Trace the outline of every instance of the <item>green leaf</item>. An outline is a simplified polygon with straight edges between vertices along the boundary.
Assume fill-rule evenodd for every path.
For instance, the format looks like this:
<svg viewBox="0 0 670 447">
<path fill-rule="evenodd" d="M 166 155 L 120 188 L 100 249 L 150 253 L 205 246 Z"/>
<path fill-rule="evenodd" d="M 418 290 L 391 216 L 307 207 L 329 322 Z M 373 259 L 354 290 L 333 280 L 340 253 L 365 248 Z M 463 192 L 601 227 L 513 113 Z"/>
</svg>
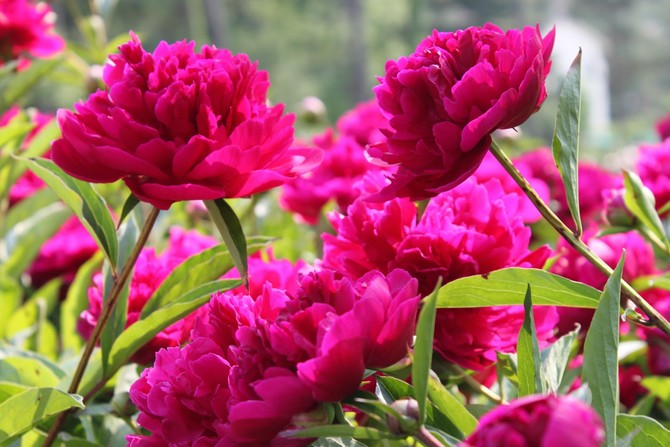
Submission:
<svg viewBox="0 0 670 447">
<path fill-rule="evenodd" d="M 81 397 L 53 388 L 32 388 L 8 398 L 0 404 L 0 412 L 3 416 L 0 420 L 0 444 L 7 443 L 14 438 L 26 432 L 45 419 L 49 417 L 72 408 L 84 408 Z"/>
<path fill-rule="evenodd" d="M 361 440 L 376 440 L 396 438 L 398 436 L 370 427 L 357 427 L 345 425 L 327 425 L 323 426 L 319 426 L 298 430 L 288 430 L 280 433 L 280 436 L 288 438 L 294 437 L 299 438 L 339 437 L 349 437 Z"/>
<path fill-rule="evenodd" d="M 5 402 L 8 398 L 27 390 L 30 387 L 13 382 L 9 382 L 0 380 L 0 403 Z"/>
<path fill-rule="evenodd" d="M 124 204 L 121 215 L 119 219 L 118 226 L 120 227 L 126 218 L 141 201 L 131 192 Z"/>
<path fill-rule="evenodd" d="M 34 215 L 36 211 L 46 207 L 56 202 L 58 198 L 54 192 L 47 188 L 43 188 L 30 196 L 13 205 L 6 215 L 6 220 L 0 226 L 0 237 L 4 237 L 8 231 L 19 223 L 27 220 Z"/>
<path fill-rule="evenodd" d="M 541 371 L 540 375 L 542 382 L 542 391 L 554 394 L 559 394 L 559 389 L 568 366 L 573 345 L 579 334 L 579 328 L 561 337 L 555 342 L 541 351 Z"/>
<path fill-rule="evenodd" d="M 214 223 L 217 227 L 233 259 L 235 265 L 245 285 L 248 283 L 248 269 L 247 248 L 244 233 L 240 222 L 234 211 L 224 199 L 218 199 L 214 200 L 205 200 L 204 202 Z"/>
<path fill-rule="evenodd" d="M 60 381 L 60 377 L 47 365 L 35 358 L 15 357 L 5 357 L 0 360 L 0 381 L 14 382 L 21 385 L 33 387 L 55 387 Z"/>
<path fill-rule="evenodd" d="M 203 283 L 217 279 L 233 267 L 233 261 L 226 245 L 221 244 L 210 248 L 187 259 L 174 269 L 154 293 L 142 309 L 141 318 L 145 318 L 156 310 L 170 303 L 176 298 Z M 267 246 L 269 239 L 262 237 L 255 237 L 248 240 L 247 247 L 250 254 L 255 252 Z"/>
<path fill-rule="evenodd" d="M 21 304 L 22 296 L 22 290 L 20 284 L 15 279 L 7 277 L 0 277 L 0 339 L 4 338 L 7 324 L 12 314 L 18 309 Z"/>
<path fill-rule="evenodd" d="M 17 278 L 22 275 L 38 254 L 41 247 L 47 240 L 51 238 L 71 215 L 70 211 L 60 203 L 53 203 L 43 208 L 38 209 L 27 219 L 20 222 L 11 228 L 0 243 L 0 269 L 5 275 Z"/>
<path fill-rule="evenodd" d="M 168 305 L 155 311 L 146 317 L 131 325 L 121 333 L 112 345 L 108 360 L 108 365 L 104 376 L 109 377 L 125 364 L 132 355 L 154 337 L 158 333 L 177 321 L 185 317 L 210 300 L 211 292 L 218 290 L 228 290 L 242 285 L 240 280 L 219 280 L 203 284 L 176 299 Z M 101 372 L 92 370 L 89 375 L 85 376 L 84 382 L 80 388 L 82 394 L 87 394 L 102 376 Z"/>
<path fill-rule="evenodd" d="M 99 270 L 103 254 L 98 252 L 79 268 L 74 279 L 69 288 L 65 299 L 61 305 L 60 320 L 60 333 L 62 350 L 71 354 L 77 353 L 83 346 L 84 342 L 81 336 L 77 330 L 77 323 L 82 312 L 88 308 L 88 289 L 92 282 L 93 273 Z"/>
<path fill-rule="evenodd" d="M 98 245 L 108 258 L 111 264 L 116 266 L 117 262 L 118 246 L 115 224 L 104 200 L 89 183 L 73 178 L 67 174 L 50 160 L 37 158 L 33 159 L 21 158 L 35 174 L 43 180 L 74 212 L 96 241 Z"/>
<path fill-rule="evenodd" d="M 578 282 L 575 282 L 543 270 L 513 267 L 495 271 L 488 274 L 471 276 L 457 279 L 448 283 L 439 290 L 437 304 L 437 308 L 464 308 L 511 305 L 523 305 L 527 286 L 531 284 L 533 291 L 533 304 L 540 305 L 563 306 L 585 308 L 597 308 L 600 293 L 597 289 Z"/>
<path fill-rule="evenodd" d="M 58 57 L 32 60 L 30 66 L 26 69 L 19 72 L 10 77 L 8 81 L 0 90 L 0 109 L 6 109 L 13 104 L 17 103 L 19 99 L 32 89 L 38 83 L 52 71 L 62 62 L 62 58 Z"/>
<path fill-rule="evenodd" d="M 643 184 L 640 178 L 636 173 L 625 170 L 623 170 L 625 191 L 624 198 L 625 205 L 630 211 L 640 222 L 647 229 L 665 245 L 666 249 L 670 251 L 670 243 L 664 229 L 663 224 L 655 208 L 655 201 L 654 196 L 650 189 Z"/>
<path fill-rule="evenodd" d="M 581 57 L 582 53 L 581 48 L 569 69 L 562 86 L 560 94 L 555 128 L 552 145 L 554 158 L 560 173 L 565 189 L 568 206 L 576 225 L 576 235 L 582 235 L 582 225 L 580 217 L 578 189 L 578 160 L 581 99 Z"/>
<path fill-rule="evenodd" d="M 617 418 L 616 427 L 616 434 L 618 438 L 628 438 L 629 442 L 624 445 L 629 447 L 665 447 L 670 445 L 670 432 L 656 420 L 645 416 L 619 414 Z"/>
<path fill-rule="evenodd" d="M 584 350 L 582 380 L 588 385 L 592 395 L 592 405 L 600 415 L 605 424 L 607 439 L 607 446 L 614 446 L 616 441 L 617 407 L 619 400 L 618 375 L 619 314 L 621 281 L 621 277 L 626 255 L 625 250 L 620 260 L 612 275 L 608 280 L 584 343 Z"/>
<path fill-rule="evenodd" d="M 518 337 L 518 346 L 517 350 L 518 366 L 519 397 L 545 392 L 541 378 L 541 357 L 532 308 L 531 287 L 528 285 L 524 302 L 524 307 L 525 315 L 523 324 Z"/>
<path fill-rule="evenodd" d="M 416 334 L 417 334 L 414 349 L 412 360 L 412 378 L 414 389 L 414 396 L 418 404 L 420 416 L 418 422 L 422 426 L 426 419 L 426 411 L 428 391 L 428 382 L 432 361 L 434 332 L 435 330 L 436 306 L 438 294 L 441 284 L 440 279 L 433 292 L 426 298 L 422 302 L 422 306 L 417 323 Z"/>
<path fill-rule="evenodd" d="M 642 379 L 641 384 L 643 386 L 653 395 L 665 402 L 670 402 L 670 377 L 654 376 L 647 376 Z"/>
<path fill-rule="evenodd" d="M 310 447 L 366 447 L 366 445 L 350 437 L 332 437 L 328 438 L 323 438 L 319 439 L 311 444 Z"/>
<path fill-rule="evenodd" d="M 430 400 L 439 411 L 447 417 L 462 434 L 461 440 L 465 438 L 475 430 L 478 424 L 477 420 L 465 407 L 450 391 L 446 389 L 435 375 L 431 373 L 428 383 L 428 395 Z"/>
</svg>

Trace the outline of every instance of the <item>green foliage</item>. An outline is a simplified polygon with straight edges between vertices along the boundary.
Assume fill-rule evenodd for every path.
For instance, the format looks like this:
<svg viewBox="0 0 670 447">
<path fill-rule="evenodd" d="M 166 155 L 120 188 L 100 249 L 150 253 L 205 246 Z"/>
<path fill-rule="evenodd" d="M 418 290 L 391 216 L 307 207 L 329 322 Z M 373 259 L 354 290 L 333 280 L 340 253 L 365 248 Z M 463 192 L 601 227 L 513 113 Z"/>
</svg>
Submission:
<svg viewBox="0 0 670 447">
<path fill-rule="evenodd" d="M 643 233 L 655 238 L 666 250 L 670 250 L 670 243 L 660 218 L 655 208 L 655 201 L 653 193 L 642 182 L 640 178 L 636 173 L 625 170 L 623 172 L 625 191 L 624 199 L 626 206 L 642 225 L 640 229 Z"/>
<path fill-rule="evenodd" d="M 581 235 L 583 230 L 580 216 L 578 184 L 579 186 L 578 173 L 579 137 L 581 102 L 581 61 L 582 53 L 580 49 L 565 78 L 561 90 L 552 145 L 554 158 L 559 169 L 565 189 L 568 206 L 576 225 L 576 234 Z"/>
<path fill-rule="evenodd" d="M 600 415 L 605 425 L 607 446 L 614 446 L 616 438 L 617 416 L 617 408 L 619 400 L 618 365 L 619 325 L 619 303 L 621 291 L 621 279 L 625 258 L 625 251 L 614 272 L 607 282 L 587 335 L 584 346 L 584 354 L 582 379 L 589 387 L 592 397 L 592 405 Z"/>
<path fill-rule="evenodd" d="M 419 424 L 423 424 L 426 419 L 426 410 L 428 391 L 428 382 L 432 361 L 434 332 L 435 330 L 436 304 L 441 281 L 439 281 L 433 293 L 422 301 L 422 307 L 418 319 L 416 331 L 417 335 L 412 358 L 412 379 L 414 390 L 414 396 L 419 406 Z"/>
<path fill-rule="evenodd" d="M 620 440 L 616 442 L 617 447 L 662 447 L 670 445 L 670 432 L 656 420 L 645 416 L 638 416 L 619 414 L 616 421 L 616 436 Z"/>
<path fill-rule="evenodd" d="M 245 236 L 240 222 L 234 211 L 226 201 L 222 199 L 206 200 L 205 203 L 210 215 L 221 235 L 227 247 L 235 265 L 244 283 L 248 283 L 248 272 L 247 249 Z"/>
<path fill-rule="evenodd" d="M 543 384 L 541 377 L 541 366 L 542 362 L 533 314 L 532 305 L 531 288 L 528 284 L 524 305 L 525 317 L 519 336 L 517 351 L 518 361 L 518 373 L 519 395 L 520 397 L 538 393 L 544 393 Z"/>
<path fill-rule="evenodd" d="M 495 271 L 488 274 L 471 276 L 457 279 L 448 283 L 439 290 L 437 301 L 437 308 L 461 308 L 512 305 L 523 305 L 528 284 L 533 288 L 533 304 L 541 305 L 565 306 L 587 308 L 595 308 L 598 303 L 600 292 L 592 287 L 562 277 L 543 270 L 513 267 Z"/>
</svg>

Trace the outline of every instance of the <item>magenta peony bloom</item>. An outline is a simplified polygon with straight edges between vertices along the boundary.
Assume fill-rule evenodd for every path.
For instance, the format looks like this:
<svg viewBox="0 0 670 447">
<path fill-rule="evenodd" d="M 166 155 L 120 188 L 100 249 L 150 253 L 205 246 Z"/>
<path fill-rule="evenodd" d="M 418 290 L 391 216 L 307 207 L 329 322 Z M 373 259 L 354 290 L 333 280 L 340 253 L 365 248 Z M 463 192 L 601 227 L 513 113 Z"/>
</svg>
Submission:
<svg viewBox="0 0 670 447">
<path fill-rule="evenodd" d="M 63 225 L 46 243 L 42 245 L 37 256 L 29 268 L 27 272 L 31 279 L 31 285 L 36 288 L 57 277 L 62 277 L 64 287 L 71 285 L 78 270 L 98 249 L 96 242 L 76 217 L 72 216 Z"/>
<path fill-rule="evenodd" d="M 324 234 L 324 257 L 321 263 L 326 267 L 341 271 L 353 278 L 357 278 L 374 269 L 387 272 L 395 268 L 403 269 L 419 281 L 419 290 L 424 297 L 433 290 L 440 277 L 444 283 L 466 276 L 488 273 L 507 266 L 541 268 L 551 251 L 545 246 L 533 251 L 528 250 L 531 234 L 530 229 L 524 225 L 519 211 L 523 205 L 523 197 L 518 194 L 506 192 L 496 178 L 481 183 L 476 177 L 466 181 L 455 189 L 441 194 L 431 200 L 418 223 L 416 206 L 407 199 L 399 198 L 382 203 L 369 202 L 364 199 L 357 200 L 349 207 L 347 216 L 332 214 L 330 218 L 337 235 Z M 495 351 L 512 352 L 516 350 L 517 336 L 523 321 L 523 308 L 501 308 L 483 309 L 439 309 L 436 327 L 435 348 L 444 358 L 472 369 L 481 369 L 495 362 Z M 543 341 L 551 340 L 557 318 L 555 308 L 539 307 L 535 310 L 539 338 Z"/>
<path fill-rule="evenodd" d="M 638 161 L 636 165 L 636 170 L 642 181 L 652 192 L 656 201 L 656 208 L 659 209 L 670 201 L 670 168 L 670 137 L 657 144 L 640 146 Z"/>
<path fill-rule="evenodd" d="M 382 131 L 388 128 L 388 121 L 381 111 L 376 100 L 371 100 L 359 104 L 353 109 L 343 114 L 338 120 L 336 125 L 337 129 L 342 136 L 351 137 L 355 139 L 357 143 L 363 147 L 382 141 L 385 137 Z"/>
<path fill-rule="evenodd" d="M 564 446 L 581 447 L 600 447 L 605 439 L 605 433 L 601 419 L 593 409 L 584 403 L 572 397 L 548 395 L 543 396 L 535 395 L 515 400 L 508 405 L 500 405 L 480 419 L 478 429 L 459 446 L 464 447 L 560 447 Z"/>
<path fill-rule="evenodd" d="M 596 237 L 597 227 L 591 227 L 585 231 L 583 239 L 587 245 L 611 267 L 615 267 L 619 260 L 623 249 L 627 250 L 627 255 L 623 273 L 623 279 L 629 282 L 641 276 L 652 275 L 656 272 L 653 249 L 637 232 L 633 231 Z M 562 239 L 558 241 L 557 251 L 562 255 L 551 268 L 551 272 L 576 281 L 582 282 L 602 291 L 608 278 L 566 242 Z M 575 324 L 579 323 L 583 334 L 589 327 L 594 311 L 590 309 L 560 307 L 558 310 L 560 318 L 558 326 L 559 334 L 564 334 L 575 329 Z"/>
<path fill-rule="evenodd" d="M 11 60 L 21 59 L 25 56 L 42 58 L 51 56 L 65 49 L 65 41 L 53 32 L 55 15 L 48 4 L 44 2 L 34 3 L 27 0 L 3 0 L 0 4 L 0 65 Z M 19 63 L 19 68 L 25 68 L 27 60 Z"/>
<path fill-rule="evenodd" d="M 319 161 L 319 151 L 312 149 L 290 148 L 293 138 L 293 115 L 283 115 L 283 105 L 267 107 L 268 74 L 264 71 L 259 71 L 246 55 L 204 46 L 199 54 L 194 52 L 195 44 L 184 41 L 169 45 L 163 41 L 152 54 L 144 50 L 138 37 L 132 34 L 129 42 L 119 47 L 120 54 L 110 56 L 111 62 L 104 68 L 103 79 L 109 89 L 92 94 L 86 102 L 75 105 L 76 113 L 62 109 L 57 114 L 63 137 L 53 143 L 53 160 L 73 177 L 92 182 L 111 182 L 122 179 L 138 198 L 166 210 L 174 201 L 243 197 L 273 188 L 310 169 Z"/>
<path fill-rule="evenodd" d="M 659 120 L 656 124 L 656 129 L 659 136 L 661 140 L 666 140 L 664 139 L 670 138 L 670 113 Z"/>
<path fill-rule="evenodd" d="M 170 238 L 168 247 L 161 255 L 157 255 L 153 247 L 147 247 L 142 250 L 136 263 L 134 272 L 130 281 L 126 327 L 132 325 L 139 319 L 142 309 L 161 284 L 176 267 L 187 258 L 217 244 L 216 240 L 210 237 L 201 235 L 194 231 L 187 232 L 181 228 L 175 227 L 170 230 Z M 155 352 L 162 348 L 177 346 L 186 341 L 193 326 L 197 314 L 201 313 L 201 309 L 195 313 L 173 324 L 159 333 L 133 356 L 132 361 L 139 363 L 146 364 L 153 361 Z M 101 273 L 97 273 L 93 279 L 95 285 L 88 289 L 89 308 L 82 313 L 79 320 L 77 329 L 84 338 L 88 338 L 92 332 L 101 314 L 103 301 L 103 277 Z"/>
<path fill-rule="evenodd" d="M 387 62 L 385 75 L 374 89 L 380 107 L 389 120 L 386 143 L 369 148 L 369 155 L 391 165 L 399 165 L 397 173 L 392 176 L 392 184 L 381 192 L 377 199 L 384 200 L 397 196 L 418 200 L 429 198 L 454 187 L 471 175 L 480 163 L 489 147 L 493 130 L 519 126 L 538 109 L 546 97 L 544 82 L 551 65 L 549 58 L 554 42 L 554 29 L 543 38 L 538 27 L 526 27 L 522 30 L 503 31 L 492 23 L 482 27 L 474 27 L 454 32 L 434 32 L 420 43 L 412 55 Z"/>
<path fill-rule="evenodd" d="M 364 149 L 354 138 L 344 136 L 336 138 L 329 129 L 325 134 L 314 139 L 315 146 L 323 150 L 324 156 L 322 163 L 314 170 L 302 177 L 293 180 L 285 184 L 283 188 L 280 203 L 283 208 L 297 214 L 301 220 L 315 226 L 318 222 L 323 208 L 330 200 L 334 201 L 340 210 L 345 210 L 360 193 L 353 186 L 368 170 L 379 170 L 380 168 L 369 163 L 365 158 Z"/>
<path fill-rule="evenodd" d="M 158 351 L 155 366 L 145 370 L 129 392 L 140 411 L 138 423 L 152 432 L 150 436 L 129 436 L 130 445 L 139 446 L 299 446 L 309 444 L 308 440 L 290 439 L 279 436 L 282 430 L 326 423 L 325 409 L 319 402 L 330 400 L 338 401 L 358 390 L 366 368 L 389 366 L 405 356 L 412 339 L 418 299 L 416 282 L 406 272 L 395 271 L 387 276 L 372 272 L 355 284 L 331 271 L 318 271 L 304 276 L 295 294 L 289 294 L 266 283 L 258 298 L 228 292 L 215 294 L 196 324 L 191 336 L 192 341 L 183 347 Z"/>
</svg>

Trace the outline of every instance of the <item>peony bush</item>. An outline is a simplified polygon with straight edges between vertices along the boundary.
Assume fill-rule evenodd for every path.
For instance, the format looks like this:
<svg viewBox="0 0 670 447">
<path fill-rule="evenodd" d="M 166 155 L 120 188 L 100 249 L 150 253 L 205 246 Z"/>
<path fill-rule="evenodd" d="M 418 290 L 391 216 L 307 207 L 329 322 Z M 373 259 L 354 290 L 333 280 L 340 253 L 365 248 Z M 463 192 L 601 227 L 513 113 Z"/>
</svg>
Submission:
<svg viewBox="0 0 670 447">
<path fill-rule="evenodd" d="M 297 118 L 269 100 L 270 75 L 246 55 L 192 42 L 162 42 L 148 51 L 134 32 L 106 59 L 100 86 L 72 107 L 49 115 L 19 103 L 1 106 L 0 138 L 0 445 L 17 446 L 413 446 L 561 446 L 670 445 L 667 388 L 670 384 L 670 307 L 668 213 L 670 174 L 664 166 L 668 139 L 641 145 L 630 170 L 610 171 L 579 158 L 577 133 L 581 76 L 579 55 L 565 77 L 558 101 L 553 144 L 519 151 L 520 141 L 501 138 L 497 131 L 519 127 L 544 104 L 556 28 L 542 34 L 539 25 L 507 30 L 487 24 L 456 31 L 435 30 L 409 54 L 387 62 L 371 97 L 336 119 L 333 126 L 296 140 Z M 1 77 L 31 83 L 49 80 L 26 75 L 33 60 L 71 51 L 54 31 L 50 6 L 25 0 L 0 2 Z M 667 138 L 667 116 L 656 124 L 660 137 Z"/>
</svg>

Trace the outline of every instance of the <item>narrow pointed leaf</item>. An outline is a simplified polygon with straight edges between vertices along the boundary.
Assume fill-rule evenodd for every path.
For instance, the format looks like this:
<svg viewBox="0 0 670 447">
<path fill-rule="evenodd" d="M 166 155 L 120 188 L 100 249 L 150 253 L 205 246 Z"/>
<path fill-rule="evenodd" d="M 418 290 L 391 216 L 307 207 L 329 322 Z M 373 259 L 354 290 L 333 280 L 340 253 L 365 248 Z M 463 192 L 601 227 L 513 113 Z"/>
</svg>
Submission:
<svg viewBox="0 0 670 447">
<path fill-rule="evenodd" d="M 450 391 L 446 389 L 435 375 L 431 373 L 428 383 L 428 396 L 435 407 L 448 418 L 463 435 L 458 439 L 463 439 L 472 433 L 476 428 L 478 423 L 477 420 L 465 407 Z"/>
<path fill-rule="evenodd" d="M 517 353 L 518 363 L 519 397 L 545 392 L 542 385 L 540 368 L 542 362 L 532 308 L 531 288 L 528 284 L 524 305 L 525 315 L 523 324 L 519 333 Z"/>
<path fill-rule="evenodd" d="M 618 378 L 619 313 L 621 281 L 621 277 L 626 255 L 624 251 L 618 264 L 606 285 L 585 340 L 584 349 L 582 381 L 587 383 L 592 395 L 592 405 L 600 415 L 605 425 L 607 441 L 607 446 L 614 446 L 616 441 L 617 407 L 619 401 Z"/>
<path fill-rule="evenodd" d="M 426 411 L 428 391 L 428 382 L 432 361 L 434 332 L 435 330 L 436 304 L 441 281 L 438 281 L 435 290 L 426 298 L 422 302 L 422 307 L 419 316 L 416 331 L 417 335 L 414 348 L 412 362 L 412 377 L 414 388 L 414 396 L 418 404 L 420 413 L 419 424 L 423 424 L 426 419 Z"/>
<path fill-rule="evenodd" d="M 661 241 L 667 249 L 670 249 L 670 243 L 664 229 L 663 224 L 655 208 L 655 199 L 653 194 L 650 189 L 643 184 L 640 178 L 636 173 L 624 170 L 624 184 L 625 188 L 624 201 L 626 206 L 630 211 L 640 222 L 645 227 Z"/>
<path fill-rule="evenodd" d="M 0 237 L 4 237 L 8 231 L 20 222 L 27 220 L 34 215 L 36 211 L 46 207 L 56 202 L 58 198 L 54 192 L 49 189 L 45 188 L 35 192 L 30 196 L 13 205 L 5 216 L 6 220 L 0 224 Z"/>
<path fill-rule="evenodd" d="M 89 183 L 78 180 L 68 175 L 54 163 L 50 160 L 41 158 L 33 159 L 21 158 L 35 174 L 43 180 L 74 212 L 108 258 L 111 264 L 115 266 L 117 262 L 118 244 L 116 234 L 116 227 L 104 200 Z"/>
<path fill-rule="evenodd" d="M 60 412 L 75 408 L 84 408 L 81 397 L 76 395 L 72 395 L 54 388 L 30 388 L 9 398 L 0 404 L 0 425 L 0 445 L 6 445 L 14 438 L 26 432 L 45 419 Z"/>
<path fill-rule="evenodd" d="M 120 218 L 117 227 L 120 227 L 126 218 L 140 202 L 138 198 L 132 193 L 131 193 L 126 200 L 123 206 Z"/>
<path fill-rule="evenodd" d="M 619 439 L 625 439 L 630 437 L 625 445 L 628 447 L 665 447 L 670 445 L 670 431 L 657 421 L 647 416 L 619 414 L 617 418 L 616 430 L 616 434 Z"/>
<path fill-rule="evenodd" d="M 558 111 L 552 145 L 554 158 L 565 186 L 566 197 L 570 212 L 575 222 L 578 236 L 582 234 L 582 226 L 579 207 L 578 184 L 578 158 L 581 102 L 581 49 L 570 67 L 563 83 L 559 98 Z"/>
<path fill-rule="evenodd" d="M 533 289 L 533 304 L 538 305 L 564 306 L 584 308 L 597 308 L 600 293 L 597 289 L 542 270 L 515 267 L 498 270 L 484 275 L 477 275 L 458 279 L 450 282 L 439 290 L 437 304 L 437 308 L 465 308 L 510 305 L 523 305 L 528 283 Z"/>
<path fill-rule="evenodd" d="M 140 318 L 144 318 L 156 310 L 168 304 L 177 297 L 193 289 L 200 284 L 214 280 L 220 277 L 233 267 L 234 263 L 227 246 L 222 244 L 203 251 L 190 257 L 176 267 L 153 294 L 142 310 Z M 267 246 L 270 239 L 263 237 L 254 237 L 247 241 L 247 251 L 251 254 Z"/>
<path fill-rule="evenodd" d="M 16 102 L 58 66 L 62 61 L 61 57 L 48 58 L 33 60 L 28 68 L 17 73 L 10 77 L 6 85 L 4 86 L 0 95 L 0 108 L 4 110 Z"/>
<path fill-rule="evenodd" d="M 542 350 L 541 355 L 542 360 L 541 367 L 541 376 L 543 391 L 554 394 L 559 394 L 559 389 L 568 366 L 573 345 L 579 334 L 579 329 L 576 329 L 561 337 L 548 347 Z"/>
<path fill-rule="evenodd" d="M 310 443 L 310 447 L 366 447 L 366 445 L 350 437 L 329 437 L 327 438 L 321 438 L 311 444 Z"/>
<path fill-rule="evenodd" d="M 331 437 L 349 437 L 361 440 L 376 440 L 387 439 L 397 437 L 390 433 L 379 430 L 375 428 L 361 426 L 357 427 L 346 425 L 327 425 L 312 427 L 300 430 L 293 430 L 281 432 L 280 436 L 288 438 L 308 438 Z"/>
<path fill-rule="evenodd" d="M 240 221 L 234 211 L 224 199 L 217 199 L 204 201 L 210 215 L 218 229 L 233 259 L 235 265 L 241 276 L 245 285 L 248 281 L 248 266 L 246 240 L 244 234 Z"/>
</svg>

